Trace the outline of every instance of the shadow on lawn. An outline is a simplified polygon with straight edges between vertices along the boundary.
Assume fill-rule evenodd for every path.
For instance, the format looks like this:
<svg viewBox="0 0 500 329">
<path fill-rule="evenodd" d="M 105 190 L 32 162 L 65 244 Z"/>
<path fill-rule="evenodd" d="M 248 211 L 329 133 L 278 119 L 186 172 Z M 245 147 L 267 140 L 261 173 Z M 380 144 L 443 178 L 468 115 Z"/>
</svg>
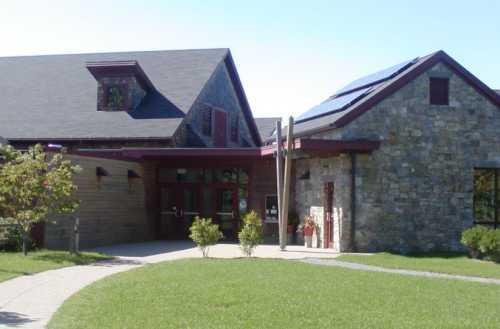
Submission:
<svg viewBox="0 0 500 329">
<path fill-rule="evenodd" d="M 28 317 L 23 314 L 15 312 L 10 312 L 0 311 L 0 325 L 7 325 L 11 327 L 19 327 L 27 323 L 33 322 L 34 320 Z"/>
<path fill-rule="evenodd" d="M 387 254 L 409 258 L 443 258 L 447 259 L 462 258 L 467 257 L 467 253 L 455 252 L 415 252 L 404 254 L 396 252 L 387 252 Z"/>
<path fill-rule="evenodd" d="M 77 255 L 68 253 L 59 252 L 57 253 L 50 253 L 39 255 L 33 257 L 34 260 L 47 261 L 58 264 L 65 263 L 71 263 L 77 265 L 85 265 L 93 263 L 98 261 L 109 260 L 113 258 L 111 257 L 100 254 L 81 254 Z"/>
</svg>

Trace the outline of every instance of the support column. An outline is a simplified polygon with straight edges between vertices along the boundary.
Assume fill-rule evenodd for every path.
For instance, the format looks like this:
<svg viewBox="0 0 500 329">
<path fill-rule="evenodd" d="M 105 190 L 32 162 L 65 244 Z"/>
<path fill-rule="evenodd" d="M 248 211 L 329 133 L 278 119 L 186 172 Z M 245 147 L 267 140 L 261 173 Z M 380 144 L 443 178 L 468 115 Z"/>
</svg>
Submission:
<svg viewBox="0 0 500 329">
<path fill-rule="evenodd" d="M 285 169 L 284 184 L 282 212 L 282 228 L 281 230 L 283 238 L 282 239 L 282 244 L 280 244 L 280 249 L 283 250 L 286 248 L 287 241 L 287 234 L 288 214 L 290 193 L 291 179 L 292 154 L 293 132 L 293 126 L 294 122 L 293 117 L 289 117 L 289 121 L 287 135 L 287 145 L 286 150 Z"/>
<path fill-rule="evenodd" d="M 283 236 L 282 231 L 283 233 L 282 225 L 283 227 L 282 218 L 282 209 L 283 209 L 282 205 L 283 181 L 283 172 L 282 149 L 282 139 L 281 122 L 280 120 L 276 122 L 276 143 L 277 147 L 276 156 L 277 181 L 278 220 L 279 228 L 279 242 L 281 247 L 283 244 Z"/>
</svg>

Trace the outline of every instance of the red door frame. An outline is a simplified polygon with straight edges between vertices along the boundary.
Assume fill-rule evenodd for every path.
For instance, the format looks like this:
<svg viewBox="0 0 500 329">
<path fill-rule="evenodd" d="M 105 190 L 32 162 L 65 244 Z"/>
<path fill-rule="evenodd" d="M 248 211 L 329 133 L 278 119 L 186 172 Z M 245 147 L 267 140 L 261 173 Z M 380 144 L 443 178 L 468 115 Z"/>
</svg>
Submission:
<svg viewBox="0 0 500 329">
<path fill-rule="evenodd" d="M 197 183 L 160 183 L 160 189 L 165 188 L 171 189 L 173 191 L 172 195 L 174 195 L 174 202 L 176 210 L 175 218 L 177 222 L 184 220 L 183 216 L 184 208 L 184 190 L 190 189 L 194 191 L 196 195 L 198 205 L 201 207 L 202 194 L 201 193 L 201 185 Z M 184 234 L 180 231 L 184 229 L 180 227 L 176 227 L 174 231 L 174 239 L 179 239 L 184 237 L 180 236 Z"/>
<path fill-rule="evenodd" d="M 333 248 L 333 204 L 334 190 L 334 186 L 333 182 L 327 182 L 324 186 L 324 212 L 323 210 L 324 216 L 324 248 Z"/>
<path fill-rule="evenodd" d="M 227 113 L 221 110 L 214 109 L 214 127 L 213 142 L 215 147 L 219 147 L 224 148 L 227 146 Z"/>
</svg>

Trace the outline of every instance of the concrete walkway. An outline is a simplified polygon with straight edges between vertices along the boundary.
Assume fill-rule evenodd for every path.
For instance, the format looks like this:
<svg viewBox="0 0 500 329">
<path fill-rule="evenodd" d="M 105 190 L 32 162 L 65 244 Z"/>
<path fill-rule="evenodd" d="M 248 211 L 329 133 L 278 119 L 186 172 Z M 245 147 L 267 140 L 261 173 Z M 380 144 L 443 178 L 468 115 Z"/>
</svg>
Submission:
<svg viewBox="0 0 500 329">
<path fill-rule="evenodd" d="M 91 265 L 68 267 L 44 272 L 32 275 L 19 277 L 0 283 L 0 328 L 44 328 L 52 316 L 65 300 L 84 287 L 98 280 L 113 274 L 129 270 L 148 264 L 184 258 L 194 258 L 201 257 L 201 252 L 190 242 L 171 242 L 157 241 L 144 243 L 119 245 L 94 249 L 117 257 L 115 260 L 101 262 Z M 255 257 L 264 258 L 299 259 L 310 257 L 319 258 L 333 258 L 339 255 L 328 250 L 316 249 L 308 249 L 298 246 L 289 247 L 288 251 L 280 252 L 278 246 L 272 246 L 264 245 L 257 248 Z M 209 256 L 220 258 L 234 258 L 241 257 L 242 253 L 236 244 L 220 244 L 211 248 Z"/>
<path fill-rule="evenodd" d="M 462 281 L 475 282 L 500 285 L 500 279 L 487 278 L 467 276 L 459 275 L 445 274 L 432 272 L 397 269 L 392 269 L 369 265 L 341 261 L 330 259 L 309 258 L 301 261 L 312 264 L 320 265 L 333 266 L 356 270 L 360 270 L 374 272 L 380 272 L 422 277 L 441 279 L 461 280 Z"/>
</svg>

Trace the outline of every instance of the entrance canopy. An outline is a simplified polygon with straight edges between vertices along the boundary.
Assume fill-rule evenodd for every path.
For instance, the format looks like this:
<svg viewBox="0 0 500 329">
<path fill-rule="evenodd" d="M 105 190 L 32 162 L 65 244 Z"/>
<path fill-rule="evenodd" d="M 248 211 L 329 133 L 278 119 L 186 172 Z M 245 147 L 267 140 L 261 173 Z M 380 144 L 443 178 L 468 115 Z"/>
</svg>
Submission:
<svg viewBox="0 0 500 329">
<path fill-rule="evenodd" d="M 134 161 L 140 161 L 146 159 L 186 158 L 235 159 L 251 159 L 268 158 L 273 157 L 277 149 L 276 145 L 267 145 L 262 147 L 236 148 L 160 148 L 138 147 L 127 147 L 115 149 L 79 149 L 71 153 L 80 155 Z M 294 140 L 293 147 L 294 151 L 301 151 L 296 154 L 306 154 L 316 156 L 331 156 L 343 153 L 370 153 L 379 148 L 381 142 L 366 140 L 333 140 L 311 139 L 298 138 Z"/>
</svg>

